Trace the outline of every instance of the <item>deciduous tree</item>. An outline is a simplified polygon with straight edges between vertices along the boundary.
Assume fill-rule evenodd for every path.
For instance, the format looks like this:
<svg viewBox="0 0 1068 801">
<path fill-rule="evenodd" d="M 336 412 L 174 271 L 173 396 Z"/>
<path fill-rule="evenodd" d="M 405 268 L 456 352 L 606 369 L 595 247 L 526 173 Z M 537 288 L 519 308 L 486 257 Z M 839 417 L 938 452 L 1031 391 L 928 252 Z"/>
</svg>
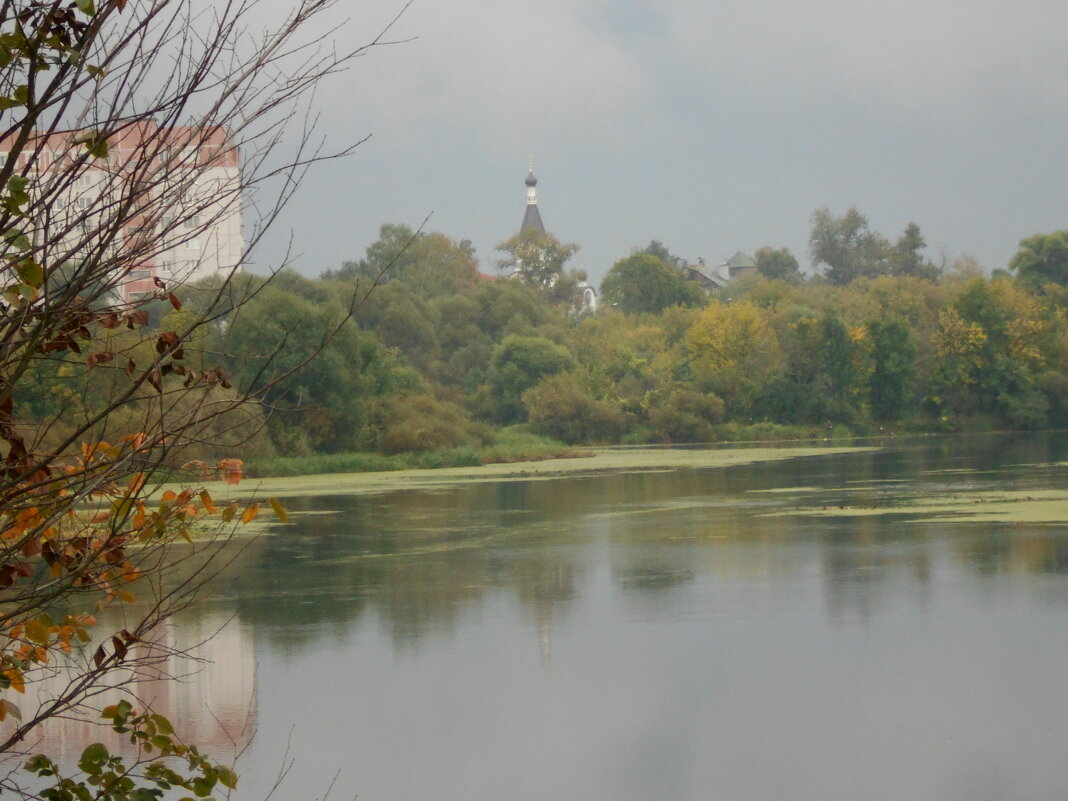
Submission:
<svg viewBox="0 0 1068 801">
<path fill-rule="evenodd" d="M 825 274 L 832 283 L 844 285 L 861 276 L 872 277 L 889 272 L 889 243 L 880 235 L 870 229 L 868 218 L 854 206 L 840 217 L 835 217 L 827 207 L 821 207 L 813 213 L 809 244 L 809 252 L 813 265 L 823 265 L 827 268 Z"/>
<path fill-rule="evenodd" d="M 1036 289 L 1050 283 L 1068 287 L 1068 231 L 1058 231 L 1048 234 L 1036 234 L 1020 241 L 1020 248 L 1010 261 L 1009 268 L 1023 284 Z"/>
<path fill-rule="evenodd" d="M 496 248 L 505 255 L 497 261 L 497 268 L 502 274 L 516 278 L 536 291 L 545 298 L 555 303 L 569 305 L 573 303 L 573 291 L 578 280 L 576 275 L 565 271 L 566 262 L 579 250 L 578 245 L 562 243 L 551 235 L 532 229 L 528 229 L 503 242 Z"/>
<path fill-rule="evenodd" d="M 646 252 L 638 252 L 616 262 L 606 275 L 602 285 L 602 301 L 626 314 L 649 313 L 659 313 L 669 306 L 701 306 L 706 300 L 705 293 L 694 283 L 686 280 L 679 269 Z"/>
<path fill-rule="evenodd" d="M 184 445 L 208 446 L 224 416 L 263 397 L 238 393 L 199 337 L 246 302 L 256 285 L 230 279 L 313 162 L 332 156 L 316 147 L 300 122 L 308 91 L 360 53 L 318 47 L 307 26 L 333 4 L 328 0 L 296 0 L 272 29 L 255 1 L 206 5 L 188 0 L 12 1 L 0 4 L 0 342 L 0 718 L 8 721 L 0 742 L 0 758 L 15 755 L 46 720 L 92 710 L 134 742 L 129 760 L 90 743 L 76 766 L 61 766 L 40 755 L 25 766 L 40 779 L 28 791 L 13 771 L 0 770 L 0 793 L 22 797 L 154 799 L 172 787 L 200 797 L 234 786 L 237 777 L 181 741 L 167 720 L 143 707 L 126 686 L 132 677 L 160 666 L 164 652 L 152 645 L 156 625 L 189 600 L 205 578 L 205 570 L 181 570 L 182 554 L 168 547 L 175 538 L 190 537 L 194 521 L 249 522 L 260 505 L 218 504 L 200 483 L 213 476 L 235 481 L 242 473 L 237 459 L 188 466 L 185 486 L 158 487 L 180 467 Z M 123 286 L 163 254 L 212 230 L 255 192 L 261 216 L 247 220 L 250 234 L 236 260 L 212 282 L 195 289 L 159 276 L 148 296 L 123 301 Z M 209 191 L 195 190 L 223 156 L 241 152 L 244 168 Z M 140 596 L 121 629 L 94 629 L 98 605 L 123 605 Z M 159 329 L 157 308 L 183 309 L 188 301 L 191 314 L 170 316 Z M 26 402 L 28 383 L 48 394 L 46 402 Z M 284 132 L 295 134 L 296 146 L 287 156 L 279 149 Z M 77 203 L 65 203 L 73 188 L 87 187 Z M 98 704 L 102 692 L 128 693 Z M 59 674 L 67 680 L 42 684 L 41 677 Z"/>
<path fill-rule="evenodd" d="M 755 252 L 754 257 L 759 273 L 766 278 L 773 280 L 782 280 L 792 284 L 798 284 L 803 279 L 798 262 L 788 248 L 776 249 L 769 247 L 761 247 Z"/>
</svg>

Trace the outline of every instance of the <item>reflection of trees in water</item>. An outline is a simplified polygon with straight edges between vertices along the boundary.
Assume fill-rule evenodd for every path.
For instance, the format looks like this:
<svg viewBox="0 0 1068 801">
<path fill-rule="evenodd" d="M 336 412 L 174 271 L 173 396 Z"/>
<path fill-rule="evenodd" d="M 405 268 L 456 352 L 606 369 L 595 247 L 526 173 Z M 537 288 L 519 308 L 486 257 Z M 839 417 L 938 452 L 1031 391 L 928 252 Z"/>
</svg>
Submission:
<svg viewBox="0 0 1068 801">
<path fill-rule="evenodd" d="M 926 604 L 930 597 L 933 556 L 930 543 L 915 536 L 898 536 L 878 518 L 859 518 L 831 523 L 822 538 L 820 551 L 824 580 L 824 591 L 829 614 L 835 619 L 853 617 L 868 618 L 886 602 L 901 599 L 902 583 L 911 589 L 921 603 Z"/>
<path fill-rule="evenodd" d="M 573 514 L 553 504 L 542 486 L 481 484 L 468 491 L 402 493 L 368 498 L 315 499 L 294 505 L 294 524 L 264 539 L 260 558 L 253 569 L 245 571 L 227 588 L 238 605 L 242 619 L 263 627 L 265 639 L 290 650 L 319 635 L 316 630 L 327 624 L 342 632 L 367 612 L 373 612 L 399 645 L 416 642 L 428 633 L 450 632 L 460 617 L 492 591 L 509 590 L 541 620 L 574 597 L 575 571 L 570 550 L 544 547 L 567 536 L 553 522 Z M 328 500 L 339 514 L 301 516 L 298 512 Z M 537 548 L 522 547 L 537 542 Z"/>
<path fill-rule="evenodd" d="M 242 619 L 263 626 L 264 638 L 286 648 L 297 647 L 331 626 L 341 635 L 369 611 L 399 644 L 419 642 L 428 632 L 450 632 L 463 615 L 495 593 L 508 593 L 530 612 L 544 633 L 581 591 L 593 542 L 607 543 L 614 583 L 630 596 L 665 599 L 700 576 L 783 579 L 818 564 L 828 606 L 835 615 L 869 615 L 890 598 L 910 591 L 923 601 L 930 589 L 933 566 L 948 559 L 975 572 L 1063 572 L 1068 566 L 1068 546 L 1055 530 L 976 524 L 928 525 L 890 516 L 831 518 L 764 515 L 797 504 L 876 505 L 893 493 L 921 494 L 956 478 L 958 469 L 995 467 L 981 479 L 996 487 L 1004 476 L 1026 476 L 1029 460 L 1056 462 L 1061 452 L 1047 438 L 1021 437 L 902 441 L 885 451 L 712 469 L 566 477 L 562 479 L 475 483 L 433 491 L 402 492 L 366 497 L 338 496 L 287 500 L 295 522 L 257 544 L 256 555 L 225 590 L 238 604 Z M 821 487 L 818 493 L 757 492 L 791 487 Z"/>
<path fill-rule="evenodd" d="M 962 525 L 954 528 L 959 535 L 953 538 L 955 557 L 981 574 L 989 575 L 1006 573 L 1061 574 L 1068 573 L 1068 543 L 1060 527 L 1044 526 L 1008 526 L 1004 524 L 976 523 L 966 528 Z"/>
</svg>

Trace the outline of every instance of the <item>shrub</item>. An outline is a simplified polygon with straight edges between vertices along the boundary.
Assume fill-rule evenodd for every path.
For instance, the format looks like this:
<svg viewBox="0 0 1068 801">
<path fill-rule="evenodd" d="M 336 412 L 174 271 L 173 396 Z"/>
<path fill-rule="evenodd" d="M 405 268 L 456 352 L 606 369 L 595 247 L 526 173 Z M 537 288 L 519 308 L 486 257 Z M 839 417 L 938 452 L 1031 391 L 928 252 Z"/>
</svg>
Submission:
<svg viewBox="0 0 1068 801">
<path fill-rule="evenodd" d="M 613 443 L 618 441 L 626 426 L 626 416 L 619 407 L 608 402 L 593 398 L 572 372 L 547 378 L 523 395 L 523 402 L 531 423 L 537 431 L 571 444 L 586 443 Z"/>
<path fill-rule="evenodd" d="M 649 415 L 649 424 L 657 440 L 668 443 L 695 442 L 707 442 L 714 438 L 713 425 L 722 421 L 724 410 L 724 401 L 715 394 L 675 388 L 662 402 L 658 402 Z"/>
<path fill-rule="evenodd" d="M 464 411 L 454 404 L 440 401 L 425 395 L 407 395 L 384 402 L 379 408 L 377 424 L 380 432 L 376 445 L 383 453 L 392 454 L 409 451 L 427 451 L 464 446 L 477 447 L 490 442 L 486 428 L 470 420 Z"/>
</svg>

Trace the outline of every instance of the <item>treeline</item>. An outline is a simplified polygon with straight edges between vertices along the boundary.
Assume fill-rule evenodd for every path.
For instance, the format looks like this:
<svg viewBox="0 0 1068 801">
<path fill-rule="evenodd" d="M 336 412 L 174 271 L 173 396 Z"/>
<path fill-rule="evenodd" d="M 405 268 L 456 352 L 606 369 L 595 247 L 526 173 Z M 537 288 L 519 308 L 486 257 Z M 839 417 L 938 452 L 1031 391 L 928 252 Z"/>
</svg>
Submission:
<svg viewBox="0 0 1068 801">
<path fill-rule="evenodd" d="M 923 260 L 920 230 L 911 226 L 897 243 L 857 235 L 855 226 L 837 250 L 827 247 L 826 275 L 804 277 L 788 251 L 765 248 L 757 253 L 758 270 L 710 294 L 685 279 L 678 260 L 657 242 L 618 261 L 603 282 L 603 306 L 596 314 L 579 311 L 575 275 L 566 273 L 561 249 L 529 248 L 523 265 L 538 281 L 481 275 L 471 243 L 388 224 L 362 258 L 311 279 L 286 270 L 270 280 L 242 274 L 225 287 L 209 283 L 181 290 L 182 310 L 160 303 L 153 324 L 180 332 L 185 318 L 221 290 L 234 300 L 185 357 L 190 369 L 220 370 L 220 394 L 231 384 L 257 394 L 260 405 L 215 422 L 199 447 L 218 453 L 220 444 L 247 457 L 360 452 L 391 454 L 464 449 L 472 460 L 506 436 L 532 432 L 567 443 L 679 443 L 795 435 L 826 436 L 828 431 L 1037 429 L 1068 426 L 1067 269 L 1058 273 L 1057 257 L 1068 263 L 1068 233 L 1025 239 L 1009 270 L 989 279 L 966 265 L 947 272 Z M 96 398 L 121 390 L 121 366 L 105 365 L 73 387 L 59 368 L 17 398 L 25 414 L 55 418 L 58 407 L 90 415 Z M 557 280 L 530 265 L 540 253 L 550 254 Z M 828 217 L 817 211 L 813 242 Z M 136 403 L 129 404 L 130 427 L 136 425 Z"/>
</svg>

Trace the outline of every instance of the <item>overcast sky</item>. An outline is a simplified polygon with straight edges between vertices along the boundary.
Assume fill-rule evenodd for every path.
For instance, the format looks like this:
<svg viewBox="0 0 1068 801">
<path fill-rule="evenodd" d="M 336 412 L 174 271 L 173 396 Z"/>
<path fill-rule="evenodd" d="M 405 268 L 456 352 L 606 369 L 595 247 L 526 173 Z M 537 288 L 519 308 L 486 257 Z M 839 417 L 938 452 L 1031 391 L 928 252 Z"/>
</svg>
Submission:
<svg viewBox="0 0 1068 801">
<path fill-rule="evenodd" d="M 537 0 L 415 0 L 391 32 L 394 38 L 418 37 L 409 43 L 377 49 L 321 89 L 321 129 L 335 145 L 373 134 L 350 159 L 313 171 L 256 260 L 263 270 L 292 231 L 301 271 L 312 276 L 362 254 L 383 222 L 418 224 L 432 212 L 429 229 L 474 242 L 484 271 L 491 272 L 497 243 L 516 233 L 523 215 L 528 154 L 533 154 L 541 213 L 549 233 L 582 247 L 572 262 L 598 281 L 613 262 L 656 237 L 677 254 L 718 264 L 740 249 L 750 254 L 760 246 L 789 247 L 806 267 L 810 214 L 823 204 L 839 215 L 855 203 L 875 228 L 893 240 L 911 220 L 921 225 L 931 256 L 972 254 L 986 270 L 1005 266 L 1022 236 L 1068 228 L 1068 46 L 1068 5 L 1061 0 L 878 0 Z M 346 47 L 371 38 L 402 6 L 400 0 L 343 0 L 349 24 L 327 35 Z"/>
</svg>

